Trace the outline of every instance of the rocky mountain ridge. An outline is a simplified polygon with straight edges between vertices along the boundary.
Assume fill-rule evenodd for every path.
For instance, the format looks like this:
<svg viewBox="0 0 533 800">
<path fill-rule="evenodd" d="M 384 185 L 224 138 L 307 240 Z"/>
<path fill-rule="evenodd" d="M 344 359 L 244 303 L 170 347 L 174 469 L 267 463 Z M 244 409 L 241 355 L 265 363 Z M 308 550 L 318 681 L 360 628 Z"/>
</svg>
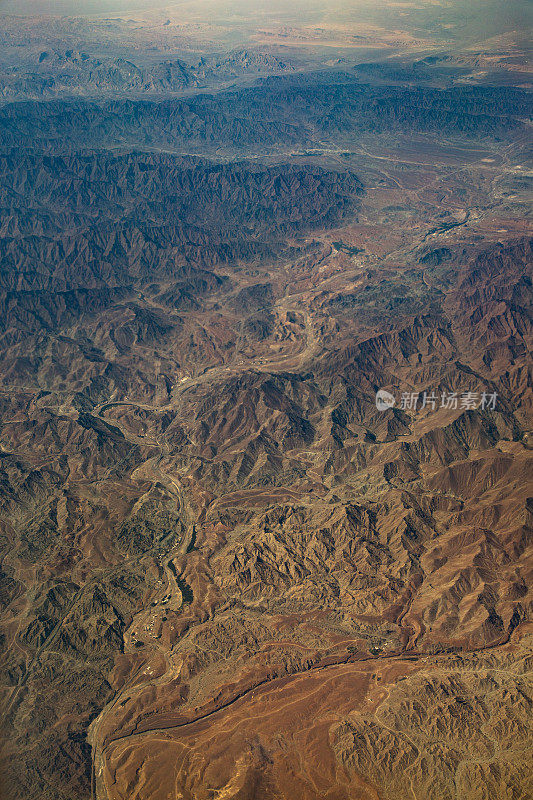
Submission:
<svg viewBox="0 0 533 800">
<path fill-rule="evenodd" d="M 346 68 L 300 71 L 251 51 L 183 63 L 142 69 L 112 55 L 96 57 L 53 45 L 21 91 L 39 92 L 44 75 L 54 76 L 53 97 L 5 102 L 0 109 L 0 639 L 3 794 L 11 800 L 213 800 L 423 800 L 527 800 L 531 795 L 532 536 L 531 463 L 532 242 L 528 219 L 526 168 L 529 96 L 523 89 L 493 85 L 439 87 L 397 79 L 389 59 L 372 56 L 372 82 Z"/>
<path fill-rule="evenodd" d="M 95 96 L 99 98 L 112 95 L 123 96 L 125 92 L 134 95 L 164 95 L 213 86 L 239 78 L 289 72 L 296 69 L 290 62 L 284 62 L 268 52 L 240 50 L 209 57 L 201 57 L 197 63 L 189 63 L 179 58 L 167 60 L 147 66 L 140 66 L 124 58 L 103 58 L 74 50 L 56 51 L 41 51 L 31 65 L 4 67 L 0 72 L 0 98 L 5 100 L 42 99 L 56 97 Z"/>
</svg>

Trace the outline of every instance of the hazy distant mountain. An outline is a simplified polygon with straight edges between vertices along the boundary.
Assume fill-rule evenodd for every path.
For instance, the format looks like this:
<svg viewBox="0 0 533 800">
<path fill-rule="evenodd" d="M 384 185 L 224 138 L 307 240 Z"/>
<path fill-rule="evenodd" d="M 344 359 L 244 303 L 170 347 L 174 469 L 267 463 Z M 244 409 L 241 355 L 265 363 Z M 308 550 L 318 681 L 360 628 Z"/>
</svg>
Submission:
<svg viewBox="0 0 533 800">
<path fill-rule="evenodd" d="M 283 62 L 268 53 L 241 51 L 232 52 L 221 57 L 202 58 L 195 66 L 178 59 L 159 62 L 147 67 L 140 67 L 125 58 L 97 58 L 82 52 L 67 50 L 63 52 L 51 51 L 42 51 L 38 56 L 36 64 L 31 67 L 12 67 L 0 71 L 0 98 L 42 98 L 60 96 L 96 96 L 132 94 L 160 94 L 179 92 L 188 87 L 211 85 L 248 75 L 259 75 L 288 72 L 295 68 L 289 63 Z"/>
</svg>

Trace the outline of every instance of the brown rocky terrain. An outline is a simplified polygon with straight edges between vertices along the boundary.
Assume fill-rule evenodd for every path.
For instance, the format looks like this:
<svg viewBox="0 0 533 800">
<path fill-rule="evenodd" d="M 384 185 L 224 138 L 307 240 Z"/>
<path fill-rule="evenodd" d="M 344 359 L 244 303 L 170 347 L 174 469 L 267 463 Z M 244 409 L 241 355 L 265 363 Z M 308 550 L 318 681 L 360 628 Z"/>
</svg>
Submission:
<svg viewBox="0 0 533 800">
<path fill-rule="evenodd" d="M 233 51 L 203 61 L 202 81 L 265 71 L 264 81 L 205 95 L 192 85 L 189 98 L 23 101 L 1 107 L 0 198 L 0 611 L 3 742 L 2 793 L 11 800 L 42 800 L 526 800 L 531 797 L 532 533 L 531 451 L 532 243 L 527 204 L 527 92 L 495 86 L 436 88 L 376 61 L 358 72 L 374 76 L 364 85 L 351 74 L 287 70 Z M 77 68 L 110 86 L 102 58 Z M 392 394 L 395 404 L 381 411 L 375 403 L 379 388 Z"/>
</svg>

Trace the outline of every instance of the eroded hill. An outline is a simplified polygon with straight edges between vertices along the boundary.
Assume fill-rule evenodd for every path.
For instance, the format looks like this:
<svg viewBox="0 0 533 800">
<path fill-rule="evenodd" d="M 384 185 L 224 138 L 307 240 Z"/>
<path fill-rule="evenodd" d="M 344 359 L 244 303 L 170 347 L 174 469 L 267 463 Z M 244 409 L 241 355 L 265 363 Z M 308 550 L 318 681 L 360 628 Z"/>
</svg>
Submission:
<svg viewBox="0 0 533 800">
<path fill-rule="evenodd" d="M 274 78 L 250 88 L 182 99 L 16 103 L 0 109 L 4 145 L 0 159 L 0 378 L 1 625 L 3 654 L 4 784 L 8 798 L 31 798 L 300 800 L 529 798 L 531 787 L 531 240 L 525 218 L 525 92 L 361 86 L 341 76 L 328 83 L 322 74 Z M 194 146 L 201 142 L 205 157 L 157 150 Z M 395 404 L 382 410 L 375 404 L 379 388 L 392 394 Z M 203 67 L 233 76 L 234 64 L 223 60 Z"/>
</svg>

